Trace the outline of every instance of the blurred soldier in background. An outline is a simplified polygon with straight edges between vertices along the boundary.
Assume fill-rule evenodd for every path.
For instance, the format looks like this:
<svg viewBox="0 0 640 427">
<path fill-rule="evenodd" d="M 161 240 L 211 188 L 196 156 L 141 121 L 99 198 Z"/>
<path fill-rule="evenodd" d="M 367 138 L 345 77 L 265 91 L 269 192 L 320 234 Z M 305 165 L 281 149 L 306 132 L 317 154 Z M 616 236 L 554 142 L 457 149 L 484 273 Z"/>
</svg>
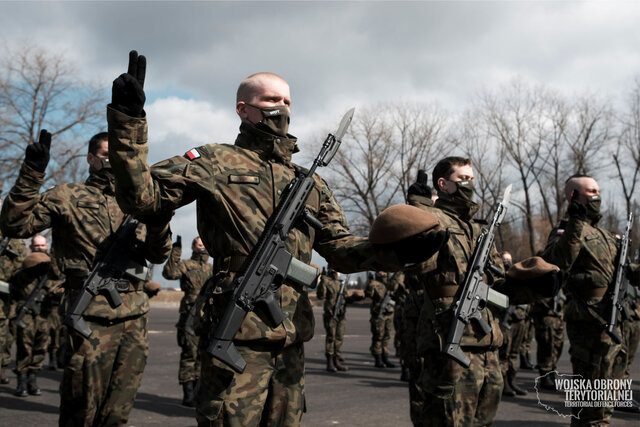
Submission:
<svg viewBox="0 0 640 427">
<path fill-rule="evenodd" d="M 166 280 L 180 280 L 180 289 L 185 293 L 180 302 L 178 323 L 176 324 L 178 344 L 181 348 L 178 378 L 183 388 L 183 406 L 194 407 L 194 389 L 200 375 L 200 360 L 198 352 L 199 340 L 193 329 L 193 324 L 195 312 L 192 311 L 199 293 L 206 280 L 212 275 L 213 267 L 208 261 L 209 256 L 199 236 L 194 238 L 191 245 L 192 253 L 190 259 L 181 261 L 182 247 L 181 236 L 177 236 L 169 258 L 163 269 L 162 274 Z"/>
</svg>

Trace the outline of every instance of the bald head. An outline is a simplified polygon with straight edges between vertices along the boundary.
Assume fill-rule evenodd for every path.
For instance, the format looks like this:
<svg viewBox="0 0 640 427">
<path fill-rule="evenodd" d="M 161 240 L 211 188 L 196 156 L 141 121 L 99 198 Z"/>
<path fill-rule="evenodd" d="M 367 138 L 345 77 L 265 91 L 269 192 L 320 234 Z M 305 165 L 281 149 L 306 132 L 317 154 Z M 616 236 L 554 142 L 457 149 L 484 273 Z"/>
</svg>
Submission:
<svg viewBox="0 0 640 427">
<path fill-rule="evenodd" d="M 597 181 L 591 177 L 587 176 L 573 176 L 568 179 L 565 184 L 565 196 L 567 201 L 571 200 L 572 194 L 575 191 L 578 195 L 578 201 L 582 204 L 586 204 L 588 196 L 600 195 L 600 190 Z"/>
<path fill-rule="evenodd" d="M 291 104 L 291 99 L 289 86 L 283 78 L 275 74 L 271 73 L 261 72 L 250 76 L 244 79 L 240 84 L 237 91 L 236 111 L 242 120 L 255 125 L 263 119 L 260 108 L 287 106 L 288 109 Z"/>
<path fill-rule="evenodd" d="M 30 248 L 33 251 L 46 251 L 48 248 L 48 244 L 45 237 L 41 235 L 38 234 L 33 237 L 31 241 Z"/>
</svg>

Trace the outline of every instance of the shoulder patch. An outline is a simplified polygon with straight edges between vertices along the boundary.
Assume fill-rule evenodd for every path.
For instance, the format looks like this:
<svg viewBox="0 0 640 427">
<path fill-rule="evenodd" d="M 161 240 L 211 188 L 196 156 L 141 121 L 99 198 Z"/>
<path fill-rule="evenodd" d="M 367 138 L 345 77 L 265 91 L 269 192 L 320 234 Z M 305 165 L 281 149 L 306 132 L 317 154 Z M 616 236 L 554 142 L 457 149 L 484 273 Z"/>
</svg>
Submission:
<svg viewBox="0 0 640 427">
<path fill-rule="evenodd" d="M 201 157 L 201 156 L 197 149 L 195 148 L 193 148 L 185 153 L 185 157 L 190 160 L 194 160 Z"/>
<path fill-rule="evenodd" d="M 556 230 L 556 235 L 563 235 L 565 230 L 564 229 L 560 229 L 560 228 Z"/>
</svg>

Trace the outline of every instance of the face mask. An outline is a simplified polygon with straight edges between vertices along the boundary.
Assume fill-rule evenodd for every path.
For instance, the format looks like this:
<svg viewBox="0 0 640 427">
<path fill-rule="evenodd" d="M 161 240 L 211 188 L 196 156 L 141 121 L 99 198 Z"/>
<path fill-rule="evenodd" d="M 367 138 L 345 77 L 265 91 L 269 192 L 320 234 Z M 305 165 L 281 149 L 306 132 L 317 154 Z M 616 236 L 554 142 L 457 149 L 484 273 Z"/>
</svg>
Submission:
<svg viewBox="0 0 640 427">
<path fill-rule="evenodd" d="M 288 128 L 290 121 L 289 111 L 286 106 L 264 107 L 258 107 L 251 104 L 246 104 L 252 107 L 259 109 L 262 114 L 263 118 L 262 120 L 254 125 L 256 128 L 271 134 L 279 136 L 286 137 L 288 132 Z"/>
<path fill-rule="evenodd" d="M 588 196 L 586 205 L 587 209 L 587 216 L 593 223 L 597 223 L 601 219 L 602 215 L 600 214 L 601 202 L 601 197 L 596 195 L 597 196 Z"/>
<path fill-rule="evenodd" d="M 466 201 L 471 202 L 473 198 L 474 192 L 474 185 L 473 181 L 457 181 L 455 182 L 457 190 L 453 195 L 458 197 Z"/>
</svg>

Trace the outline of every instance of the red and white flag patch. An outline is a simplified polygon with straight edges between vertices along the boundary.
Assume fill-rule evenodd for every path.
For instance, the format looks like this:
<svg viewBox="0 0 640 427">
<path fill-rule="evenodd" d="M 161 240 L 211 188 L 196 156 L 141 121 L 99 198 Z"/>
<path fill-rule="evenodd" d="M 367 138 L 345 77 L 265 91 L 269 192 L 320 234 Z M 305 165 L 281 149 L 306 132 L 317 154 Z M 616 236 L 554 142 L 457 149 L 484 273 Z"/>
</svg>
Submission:
<svg viewBox="0 0 640 427">
<path fill-rule="evenodd" d="M 189 159 L 190 160 L 194 160 L 201 157 L 199 152 L 198 152 L 196 148 L 194 148 L 185 153 L 185 157 Z"/>
<path fill-rule="evenodd" d="M 557 229 L 556 232 L 557 235 L 563 235 L 565 230 L 563 229 Z"/>
</svg>

